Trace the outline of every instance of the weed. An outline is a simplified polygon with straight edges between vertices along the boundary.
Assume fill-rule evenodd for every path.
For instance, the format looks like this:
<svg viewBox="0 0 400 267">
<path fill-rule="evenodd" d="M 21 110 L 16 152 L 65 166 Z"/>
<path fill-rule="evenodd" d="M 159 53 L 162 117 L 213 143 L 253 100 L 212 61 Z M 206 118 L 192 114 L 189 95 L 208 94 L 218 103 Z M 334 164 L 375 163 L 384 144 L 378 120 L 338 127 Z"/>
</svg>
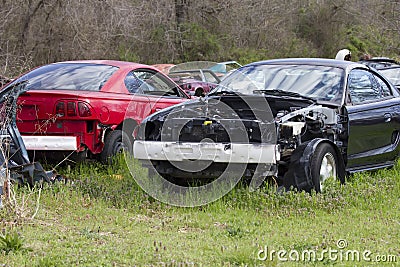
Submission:
<svg viewBox="0 0 400 267">
<path fill-rule="evenodd" d="M 0 234 L 0 250 L 5 252 L 6 256 L 7 255 L 11 252 L 19 252 L 30 251 L 30 249 L 24 247 L 24 243 L 25 241 L 21 236 L 20 234 L 15 231 L 10 231 L 12 232 L 7 232 L 4 234 Z"/>
<path fill-rule="evenodd" d="M 30 221 L 34 219 L 38 212 L 40 207 L 41 189 L 36 187 L 32 188 L 24 187 L 18 188 L 18 186 L 11 183 L 9 186 L 9 196 L 4 202 L 3 212 L 6 213 L 10 223 L 11 222 L 14 224 L 20 224 L 26 221 Z"/>
<path fill-rule="evenodd" d="M 226 230 L 229 237 L 235 237 L 239 238 L 243 237 L 244 233 L 242 229 L 239 227 L 228 227 Z"/>
<path fill-rule="evenodd" d="M 40 193 L 40 205 L 37 209 L 38 189 L 30 190 L 21 186 L 13 189 L 18 206 L 25 206 L 18 224 L 13 223 L 18 216 L 6 209 L 0 210 L 0 224 L 7 225 L 11 223 L 24 235 L 23 245 L 28 245 L 36 252 L 0 254 L 0 264 L 4 262 L 11 266 L 114 266 L 159 266 L 164 263 L 191 263 L 195 266 L 280 266 L 278 259 L 264 262 L 257 259 L 257 253 L 266 246 L 271 250 L 310 250 L 337 249 L 337 240 L 346 238 L 349 250 L 368 250 L 376 254 L 397 256 L 397 262 L 400 256 L 398 248 L 399 225 L 400 165 L 396 165 L 393 169 L 356 174 L 350 177 L 344 186 L 329 181 L 323 194 L 299 192 L 278 192 L 276 188 L 266 184 L 251 193 L 245 184 L 239 184 L 225 196 L 205 206 L 180 208 L 167 205 L 151 198 L 137 185 L 125 163 L 121 162 L 110 166 L 105 166 L 95 163 L 79 165 L 66 171 L 72 183 L 44 186 Z M 347 263 L 325 261 L 308 263 L 314 266 L 336 265 L 341 266 Z M 363 266 L 370 263 L 362 262 L 346 262 L 352 266 Z M 147 175 L 139 166 L 132 175 Z M 287 266 L 297 266 L 296 262 L 288 262 Z"/>
</svg>

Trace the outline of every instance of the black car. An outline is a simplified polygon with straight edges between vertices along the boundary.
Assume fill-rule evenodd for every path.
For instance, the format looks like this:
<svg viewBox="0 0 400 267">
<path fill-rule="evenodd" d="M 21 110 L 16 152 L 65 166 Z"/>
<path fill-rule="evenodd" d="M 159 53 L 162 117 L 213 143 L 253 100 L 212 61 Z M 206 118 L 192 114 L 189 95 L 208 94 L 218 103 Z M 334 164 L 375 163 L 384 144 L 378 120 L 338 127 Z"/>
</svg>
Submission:
<svg viewBox="0 0 400 267">
<path fill-rule="evenodd" d="M 344 184 L 347 174 L 356 172 L 393 166 L 399 154 L 400 130 L 400 95 L 396 88 L 380 73 L 360 63 L 327 59 L 306 59 L 278 59 L 253 63 L 242 67 L 232 74 L 204 98 L 200 98 L 165 109 L 146 118 L 139 127 L 134 145 L 134 157 L 141 161 L 143 165 L 156 171 L 162 176 L 175 182 L 191 179 L 216 179 L 225 175 L 234 175 L 259 181 L 259 178 L 270 178 L 283 188 L 289 189 L 293 187 L 305 191 L 323 191 L 324 180 L 332 176 Z"/>
</svg>

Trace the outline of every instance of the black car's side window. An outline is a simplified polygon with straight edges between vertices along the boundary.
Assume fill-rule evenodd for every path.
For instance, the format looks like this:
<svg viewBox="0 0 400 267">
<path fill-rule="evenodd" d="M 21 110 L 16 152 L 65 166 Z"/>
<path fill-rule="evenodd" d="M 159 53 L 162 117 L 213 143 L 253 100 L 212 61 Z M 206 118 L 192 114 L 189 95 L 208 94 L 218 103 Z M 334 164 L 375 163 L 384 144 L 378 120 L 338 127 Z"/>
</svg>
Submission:
<svg viewBox="0 0 400 267">
<path fill-rule="evenodd" d="M 384 81 L 366 70 L 357 69 L 350 72 L 349 76 L 348 85 L 351 101 L 354 104 L 359 104 L 365 102 L 371 101 L 375 101 L 392 95 L 390 89 Z"/>
<path fill-rule="evenodd" d="M 375 76 L 376 79 L 379 84 L 379 85 L 382 90 L 383 97 L 393 96 L 391 95 L 393 95 L 390 88 L 389 87 L 380 77 Z"/>
</svg>

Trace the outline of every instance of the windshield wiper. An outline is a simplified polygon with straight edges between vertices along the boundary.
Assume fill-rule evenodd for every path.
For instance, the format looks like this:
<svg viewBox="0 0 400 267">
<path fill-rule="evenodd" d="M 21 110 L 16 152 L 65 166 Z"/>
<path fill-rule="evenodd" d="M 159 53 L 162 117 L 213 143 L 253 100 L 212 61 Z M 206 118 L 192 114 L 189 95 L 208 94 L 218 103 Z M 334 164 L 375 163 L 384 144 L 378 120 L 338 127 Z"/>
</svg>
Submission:
<svg viewBox="0 0 400 267">
<path fill-rule="evenodd" d="M 227 95 L 241 95 L 241 93 L 237 92 L 226 87 L 219 86 L 215 88 L 220 88 L 217 90 L 215 89 L 206 95 L 210 96 L 214 96 Z"/>
<path fill-rule="evenodd" d="M 292 92 L 279 89 L 260 89 L 258 90 L 253 90 L 253 93 L 258 94 L 265 94 L 277 96 L 285 96 L 296 97 L 305 99 L 310 100 L 314 102 L 316 101 L 314 98 L 302 95 L 296 92 Z"/>
<path fill-rule="evenodd" d="M 238 95 L 238 93 L 234 91 L 228 90 L 220 90 L 222 91 L 218 91 L 212 94 L 213 95 Z"/>
</svg>

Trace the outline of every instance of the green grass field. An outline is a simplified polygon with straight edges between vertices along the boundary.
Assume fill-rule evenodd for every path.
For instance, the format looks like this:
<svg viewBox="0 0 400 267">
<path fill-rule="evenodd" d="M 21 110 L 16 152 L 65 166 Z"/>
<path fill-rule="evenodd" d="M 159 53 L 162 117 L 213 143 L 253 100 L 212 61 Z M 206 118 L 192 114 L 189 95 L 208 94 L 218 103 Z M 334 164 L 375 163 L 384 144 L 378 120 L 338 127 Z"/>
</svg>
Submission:
<svg viewBox="0 0 400 267">
<path fill-rule="evenodd" d="M 342 186 L 332 183 L 324 194 L 290 193 L 278 194 L 273 187 L 265 186 L 252 193 L 245 185 L 239 185 L 226 196 L 208 205 L 192 208 L 173 207 L 159 202 L 148 196 L 139 188 L 124 164 L 120 163 L 109 167 L 92 164 L 58 170 L 71 179 L 67 184 L 45 185 L 43 189 L 13 188 L 12 198 L 0 212 L 0 222 L 2 230 L 0 237 L 0 266 L 305 266 L 400 266 L 400 164 L 393 169 L 359 174 L 350 177 L 346 185 Z M 143 175 L 144 171 L 138 167 L 137 173 Z"/>
</svg>

